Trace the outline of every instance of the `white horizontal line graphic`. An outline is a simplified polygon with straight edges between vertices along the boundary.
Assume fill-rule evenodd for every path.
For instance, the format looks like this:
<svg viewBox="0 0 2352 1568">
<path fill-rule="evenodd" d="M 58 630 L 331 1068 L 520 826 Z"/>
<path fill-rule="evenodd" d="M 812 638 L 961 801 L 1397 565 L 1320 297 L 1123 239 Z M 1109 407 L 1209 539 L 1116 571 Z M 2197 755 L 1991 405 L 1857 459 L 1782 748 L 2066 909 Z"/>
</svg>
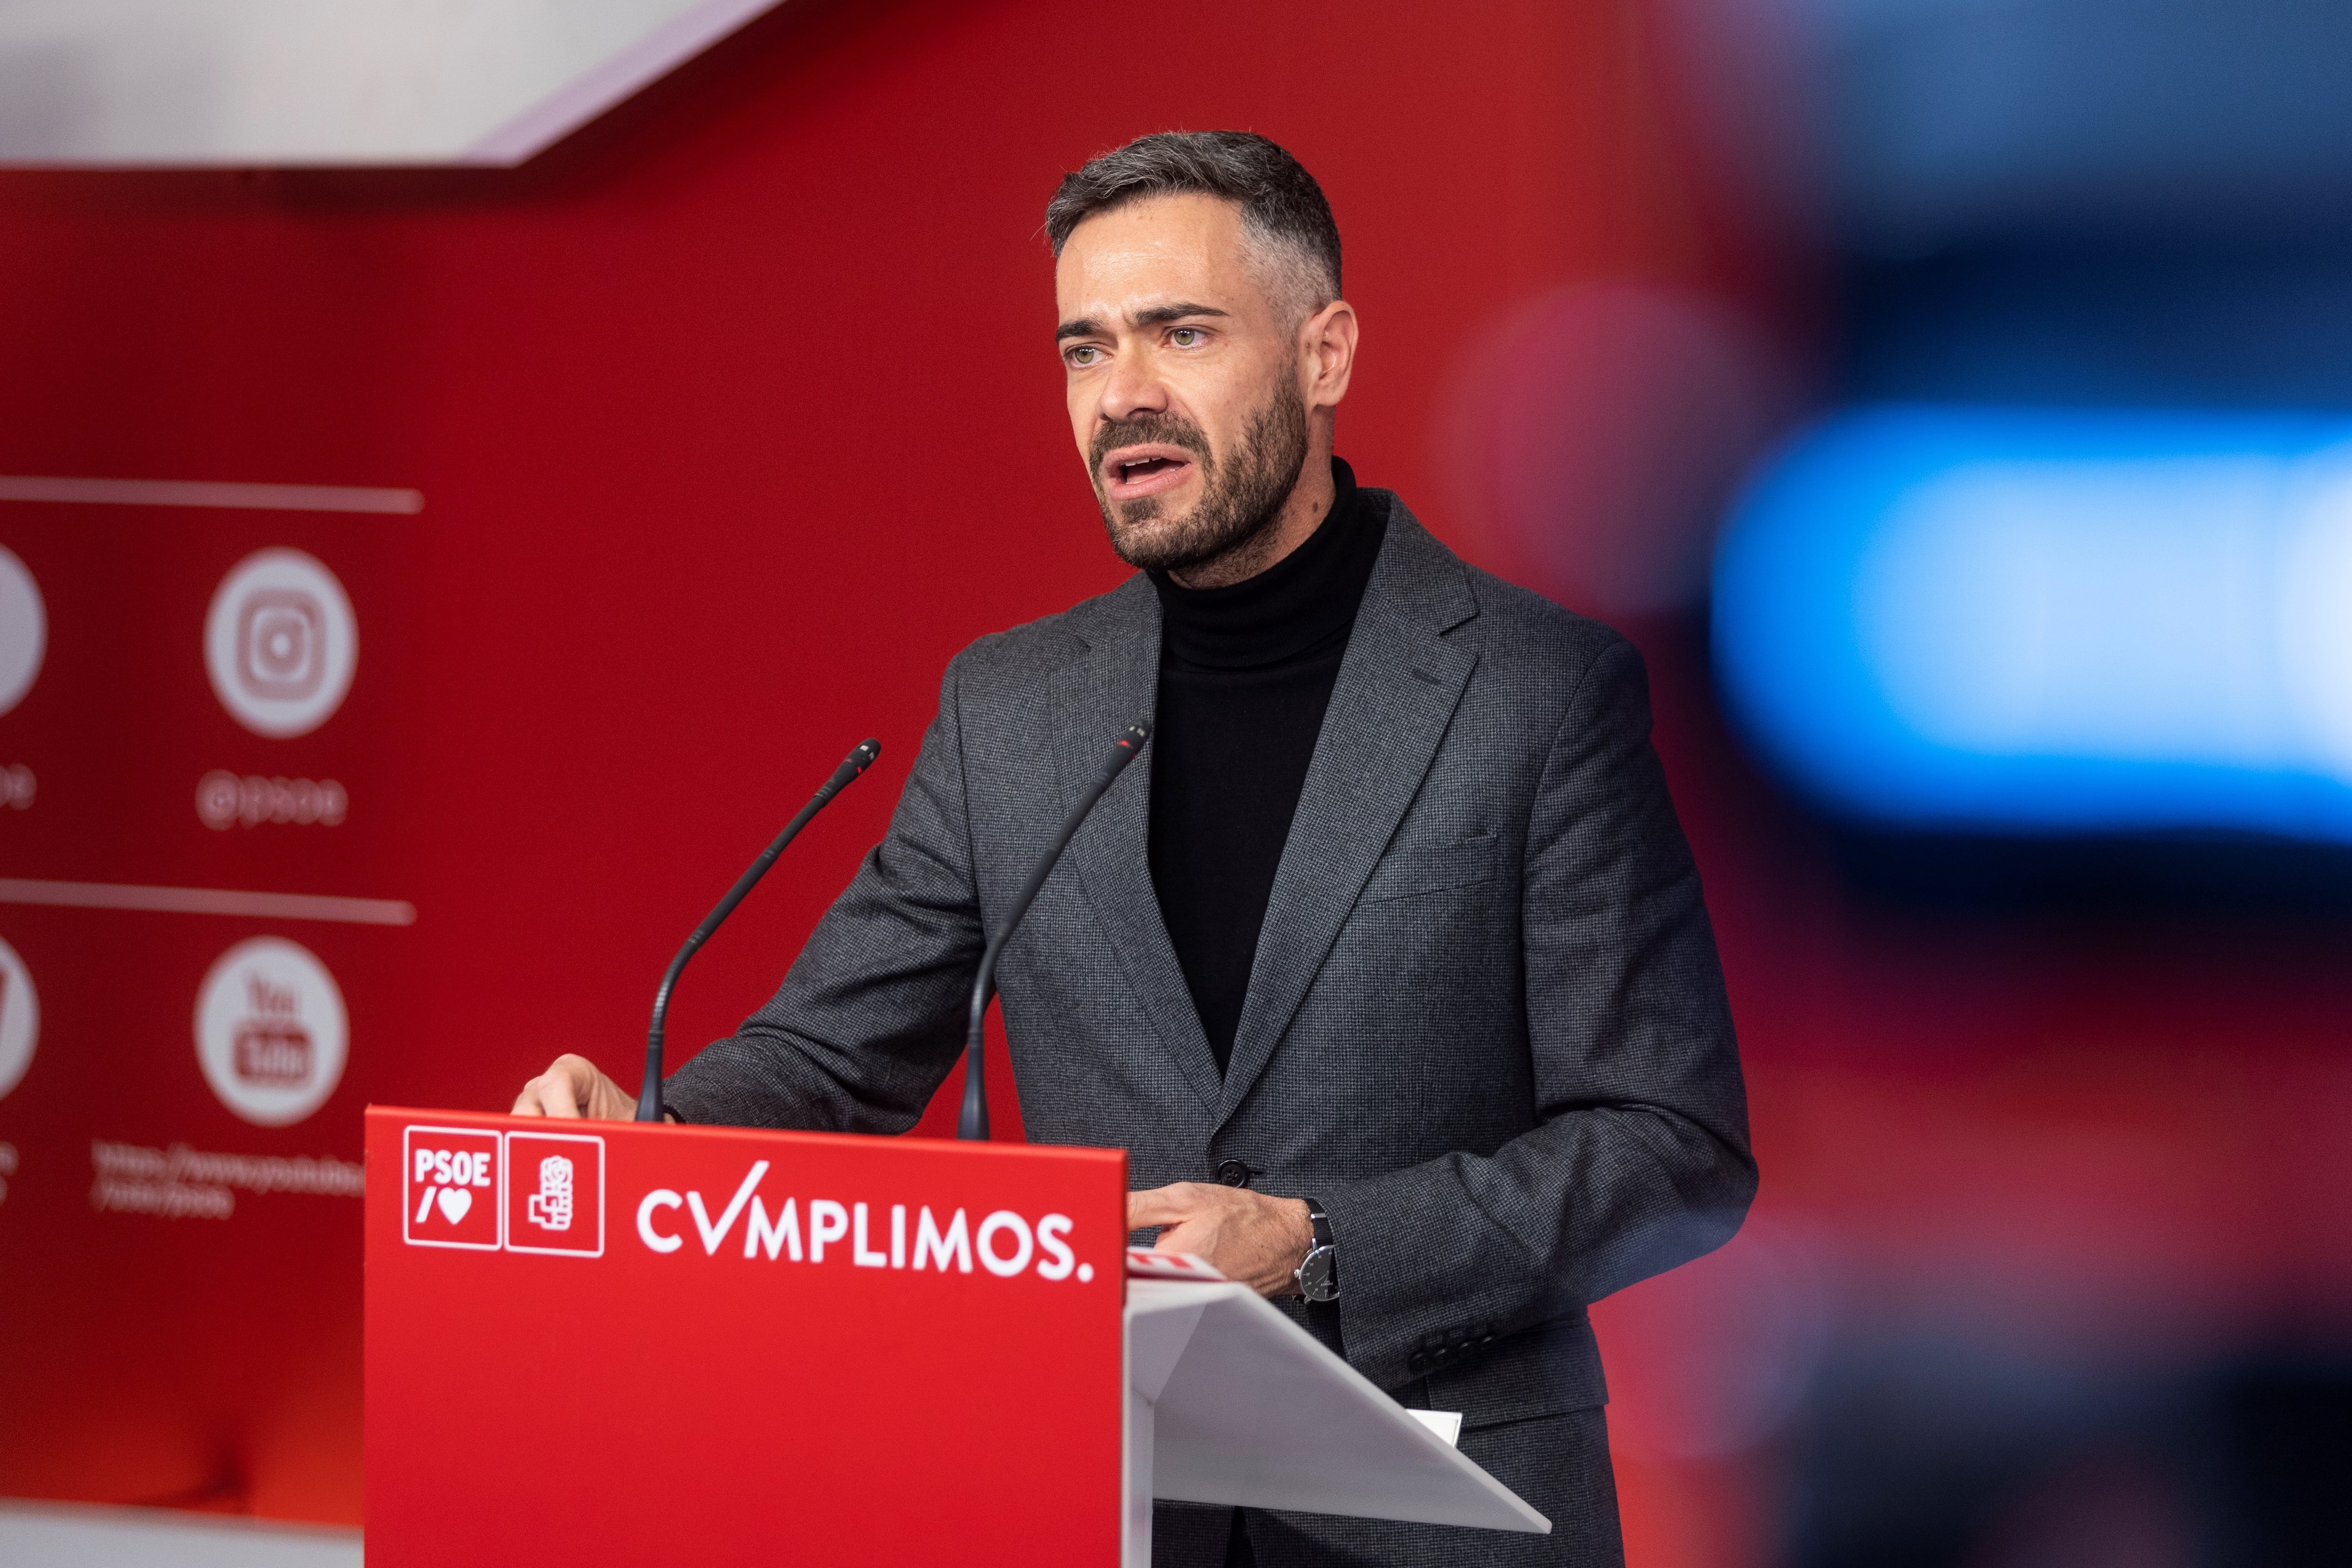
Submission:
<svg viewBox="0 0 2352 1568">
<path fill-rule="evenodd" d="M 417 916 L 414 904 L 403 900 L 200 889 L 0 878 L 0 903 L 221 915 L 402 926 L 414 924 Z"/>
<path fill-rule="evenodd" d="M 279 484 L 0 476 L 0 500 L 305 510 L 414 515 L 423 510 L 424 495 L 415 489 Z"/>
</svg>

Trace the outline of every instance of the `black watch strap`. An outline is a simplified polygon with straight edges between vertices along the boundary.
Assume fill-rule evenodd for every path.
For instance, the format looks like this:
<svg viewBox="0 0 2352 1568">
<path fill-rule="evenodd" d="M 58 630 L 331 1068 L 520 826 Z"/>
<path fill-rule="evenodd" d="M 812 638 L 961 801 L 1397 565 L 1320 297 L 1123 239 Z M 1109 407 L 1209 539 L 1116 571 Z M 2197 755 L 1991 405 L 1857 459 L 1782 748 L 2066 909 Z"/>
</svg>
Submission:
<svg viewBox="0 0 2352 1568">
<path fill-rule="evenodd" d="M 1301 1294 L 1310 1302 L 1329 1302 L 1337 1300 L 1339 1289 L 1336 1246 L 1328 1218 L 1318 1199 L 1305 1198 L 1312 1232 L 1312 1247 L 1295 1276 Z"/>
</svg>

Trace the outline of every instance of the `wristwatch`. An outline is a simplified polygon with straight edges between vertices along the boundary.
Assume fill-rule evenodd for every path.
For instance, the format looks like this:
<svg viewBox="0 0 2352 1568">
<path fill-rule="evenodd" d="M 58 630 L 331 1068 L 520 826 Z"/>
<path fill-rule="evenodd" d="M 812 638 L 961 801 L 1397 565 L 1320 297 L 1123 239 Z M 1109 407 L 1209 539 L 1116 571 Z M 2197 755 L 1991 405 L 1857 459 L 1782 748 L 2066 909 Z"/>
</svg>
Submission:
<svg viewBox="0 0 2352 1568">
<path fill-rule="evenodd" d="M 1336 1300 L 1339 1293 L 1337 1251 L 1328 1216 L 1318 1200 L 1307 1198 L 1306 1202 L 1312 1228 L 1313 1245 L 1294 1274 L 1300 1294 L 1311 1302 L 1328 1302 Z"/>
</svg>

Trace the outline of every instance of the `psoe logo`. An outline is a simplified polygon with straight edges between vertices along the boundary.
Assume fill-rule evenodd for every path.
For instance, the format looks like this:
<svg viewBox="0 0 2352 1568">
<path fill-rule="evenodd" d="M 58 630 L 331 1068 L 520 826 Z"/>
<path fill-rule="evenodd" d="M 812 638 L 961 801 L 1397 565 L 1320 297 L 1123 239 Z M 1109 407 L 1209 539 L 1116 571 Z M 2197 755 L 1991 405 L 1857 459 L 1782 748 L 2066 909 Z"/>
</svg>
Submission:
<svg viewBox="0 0 2352 1568">
<path fill-rule="evenodd" d="M 409 1245 L 597 1258 L 604 1251 L 604 1140 L 598 1136 L 412 1125 L 403 1130 L 403 1237 Z"/>
<path fill-rule="evenodd" d="M 404 1239 L 411 1245 L 494 1251 L 501 1247 L 505 1165 L 499 1134 L 493 1131 L 411 1125 L 404 1130 Z"/>
<path fill-rule="evenodd" d="M 273 738 L 297 737 L 320 726 L 336 711 L 350 688 L 357 658 L 356 620 L 341 583 L 324 564 L 304 552 L 279 548 L 261 551 L 238 563 L 218 585 L 207 614 L 205 644 L 207 672 L 215 692 L 229 714 L 250 731 Z"/>
<path fill-rule="evenodd" d="M 203 1074 L 219 1100 L 240 1119 L 263 1126 L 284 1126 L 301 1121 L 322 1106 L 340 1082 L 347 1057 L 348 1020 L 341 994 L 332 976 L 316 956 L 297 943 L 277 937 L 257 937 L 236 944 L 217 959 L 201 984 L 195 1013 L 195 1044 Z"/>
</svg>

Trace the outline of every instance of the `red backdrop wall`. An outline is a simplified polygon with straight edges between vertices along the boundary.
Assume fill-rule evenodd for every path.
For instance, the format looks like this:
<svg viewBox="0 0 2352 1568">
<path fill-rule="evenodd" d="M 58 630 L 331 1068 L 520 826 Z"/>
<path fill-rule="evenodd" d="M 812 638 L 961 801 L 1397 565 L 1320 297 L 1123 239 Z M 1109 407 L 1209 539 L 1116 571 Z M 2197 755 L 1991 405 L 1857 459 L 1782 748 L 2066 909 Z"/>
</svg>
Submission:
<svg viewBox="0 0 2352 1568">
<path fill-rule="evenodd" d="M 0 878 L 345 895 L 412 901 L 412 926 L 0 906 L 44 1010 L 38 1055 L 0 1107 L 0 1491 L 359 1521 L 359 1224 L 349 1198 L 241 1190 L 226 1220 L 98 1210 L 91 1143 L 356 1160 L 365 1101 L 503 1106 L 521 1077 L 562 1047 L 629 1069 L 654 980 L 682 933 L 852 742 L 873 732 L 888 750 L 696 965 L 672 1018 L 677 1043 L 718 1037 L 759 1001 L 884 821 L 952 651 L 977 634 L 1053 611 L 1118 579 L 1064 429 L 1039 210 L 1058 173 L 1099 148 L 1166 126 L 1250 125 L 1295 148 L 1334 198 L 1367 339 L 1341 450 L 1457 543 L 1586 607 L 1489 509 L 1515 452 L 1464 444 L 1513 322 L 1573 321 L 1540 302 L 1576 282 L 1672 286 L 1801 337 L 1806 319 L 1679 140 L 1649 31 L 1632 0 L 1194 6 L 1177 24 L 1055 0 L 797 0 L 520 172 L 0 176 L 0 472 L 415 487 L 415 517 L 0 503 L 0 538 L 41 584 L 51 627 L 41 679 L 0 724 L 0 763 L 38 775 L 31 807 L 0 810 Z M 2352 1124 L 2352 1076 L 2339 1047 L 2352 985 L 2329 928 L 2224 912 L 1937 913 L 1861 896 L 1721 731 L 1686 625 L 1636 626 L 1653 658 L 1662 749 L 1706 877 L 1747 1057 L 1766 1190 L 1750 1227 L 1725 1252 L 1601 1305 L 1618 1473 L 1637 1563 L 1764 1562 L 1779 1524 L 1772 1435 L 1839 1321 L 1911 1311 L 2092 1347 L 2222 1342 L 2269 1323 L 2352 1319 L 2341 1128 Z M 201 977 L 232 943 L 263 933 L 301 942 L 334 973 L 351 1012 L 351 1066 L 321 1110 L 283 1129 L 238 1120 L 205 1086 L 190 1027 Z M 349 700 L 312 734 L 267 741 L 236 725 L 206 685 L 203 620 L 224 573 L 269 545 L 316 555 L 349 590 L 362 646 Z M 212 770 L 340 781 L 351 802 L 341 824 L 207 827 L 194 789 Z M 1606 374 L 1518 378 L 1614 419 Z M 1747 418 L 1720 398 L 1702 427 Z"/>
<path fill-rule="evenodd" d="M 858 738 L 882 738 L 882 765 L 814 830 L 692 972 L 671 1022 L 689 1049 L 754 1007 L 884 822 L 952 652 L 976 635 L 1056 610 L 1118 580 L 1063 421 L 1040 208 L 1059 174 L 1093 152 L 1155 128 L 1247 125 L 1292 146 L 1333 197 L 1367 338 L 1341 449 L 1453 536 L 1441 405 L 1472 342 L 1526 299 L 1578 279 L 1660 279 L 1741 293 L 1751 271 L 1696 207 L 1644 58 L 1640 18 L 1623 0 L 1475 0 L 1465 6 L 1204 4 L 1171 26 L 1064 0 L 796 1 L 520 171 L 0 176 L 0 472 L 412 487 L 426 498 L 417 516 L 9 503 L 0 534 L 40 584 L 51 621 L 45 672 L 0 728 L 0 760 L 38 775 L 33 808 L 0 813 L 0 875 L 22 879 L 356 896 L 412 901 L 409 927 L 0 905 L 0 928 L 37 984 L 45 1019 L 34 1065 L 0 1110 L 17 1163 L 0 1210 L 0 1492 L 360 1519 L 357 1204 L 331 1194 L 240 1192 L 226 1220 L 94 1209 L 91 1142 L 356 1160 L 364 1102 L 502 1106 L 528 1071 L 567 1047 L 628 1071 L 661 963 L 739 868 Z M 291 1127 L 250 1126 L 205 1089 L 190 1015 L 205 971 L 233 942 L 268 932 L 303 942 L 335 975 L 351 1014 L 351 1064 L 326 1106 Z M 356 679 L 340 712 L 308 736 L 267 740 L 238 726 L 207 687 L 201 642 L 207 601 L 233 564 L 271 545 L 315 555 L 348 590 L 361 633 Z M 342 823 L 208 827 L 193 805 L 198 778 L 212 771 L 339 781 L 351 803 Z"/>
</svg>

